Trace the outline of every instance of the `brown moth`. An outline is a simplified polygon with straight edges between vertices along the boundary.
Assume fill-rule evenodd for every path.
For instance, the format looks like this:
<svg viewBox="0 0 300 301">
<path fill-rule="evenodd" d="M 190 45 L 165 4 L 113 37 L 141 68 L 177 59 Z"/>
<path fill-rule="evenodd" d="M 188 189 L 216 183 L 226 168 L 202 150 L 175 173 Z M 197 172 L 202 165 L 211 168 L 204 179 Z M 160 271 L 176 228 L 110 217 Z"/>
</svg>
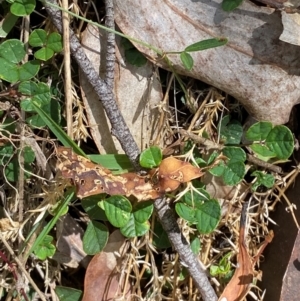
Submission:
<svg viewBox="0 0 300 301">
<path fill-rule="evenodd" d="M 61 171 L 62 177 L 71 179 L 77 190 L 77 197 L 84 198 L 93 195 L 104 193 L 111 195 L 123 195 L 127 196 L 134 195 L 139 201 L 143 201 L 160 197 L 166 192 L 174 191 L 181 184 L 203 175 L 199 168 L 193 166 L 189 163 L 170 157 L 163 160 L 159 168 L 151 170 L 148 175 L 142 176 L 135 173 L 126 173 L 119 175 L 112 174 L 111 171 L 98 164 L 92 162 L 86 158 L 76 154 L 69 148 L 62 147 L 58 147 L 58 159 L 59 157 L 58 169 Z"/>
</svg>

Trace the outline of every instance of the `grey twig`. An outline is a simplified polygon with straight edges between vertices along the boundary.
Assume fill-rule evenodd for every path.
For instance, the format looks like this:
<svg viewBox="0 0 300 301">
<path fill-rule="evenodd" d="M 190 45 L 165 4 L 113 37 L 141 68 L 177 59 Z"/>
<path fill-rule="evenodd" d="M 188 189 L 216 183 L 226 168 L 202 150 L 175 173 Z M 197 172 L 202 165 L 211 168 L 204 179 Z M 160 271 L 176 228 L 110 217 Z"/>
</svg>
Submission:
<svg viewBox="0 0 300 301">
<path fill-rule="evenodd" d="M 109 82 L 114 80 L 112 76 L 105 81 L 101 80 L 86 56 L 77 38 L 70 29 L 70 46 L 72 54 L 82 71 L 83 71 L 95 90 L 102 102 L 103 106 L 112 125 L 113 133 L 120 142 L 125 152 L 131 161 L 136 166 L 136 159 L 139 154 L 139 150 L 118 108 L 111 88 Z M 204 270 L 197 259 L 193 254 L 189 245 L 181 233 L 172 210 L 164 199 L 157 199 L 154 203 L 159 219 L 175 249 L 178 253 L 181 259 L 187 267 L 190 273 L 201 293 L 204 301 L 216 301 L 217 297 L 212 287 Z M 57 29 L 61 32 L 62 28 L 61 23 L 61 15 L 59 10 L 49 6 L 46 1 L 45 5 L 48 13 Z M 50 3 L 57 5 L 55 0 L 49 0 Z M 112 12 L 107 12 L 108 19 L 110 19 Z M 112 59 L 112 54 L 107 54 L 107 58 Z M 109 0 L 105 3 L 111 8 Z M 109 42 L 113 42 L 113 38 Z M 111 67 L 109 64 L 108 69 Z"/>
<path fill-rule="evenodd" d="M 113 91 L 110 87 L 111 85 L 111 79 L 108 80 L 109 84 L 105 81 L 101 80 L 96 71 L 87 57 L 78 39 L 72 30 L 70 30 L 70 47 L 72 55 L 80 68 L 94 89 L 102 103 L 106 113 L 110 121 L 112 129 L 112 133 L 119 141 L 123 149 L 136 168 L 138 168 L 137 160 L 139 153 L 138 147 L 126 123 L 118 108 Z M 60 33 L 62 33 L 62 22 L 61 11 L 50 4 L 57 6 L 56 0 L 49 0 L 44 2 L 48 14 L 51 18 L 52 21 Z"/>
<path fill-rule="evenodd" d="M 208 278 L 204 268 L 201 266 L 199 261 L 193 253 L 187 241 L 181 232 L 176 220 L 175 216 L 173 211 L 168 204 L 165 199 L 156 199 L 154 203 L 155 208 L 160 221 L 164 229 L 168 235 L 169 240 L 173 245 L 175 249 L 178 253 L 182 262 L 189 272 L 193 279 L 196 285 L 199 290 L 204 301 L 217 301 L 218 299 L 216 294 Z"/>
<path fill-rule="evenodd" d="M 114 79 L 115 57 L 115 34 L 112 32 L 107 32 L 107 39 L 106 60 L 106 80 L 105 78 L 106 83 L 110 88 L 113 92 L 114 84 Z M 106 14 L 105 22 L 105 26 L 111 29 L 115 29 L 114 16 L 113 1 L 111 0 L 105 0 Z"/>
</svg>

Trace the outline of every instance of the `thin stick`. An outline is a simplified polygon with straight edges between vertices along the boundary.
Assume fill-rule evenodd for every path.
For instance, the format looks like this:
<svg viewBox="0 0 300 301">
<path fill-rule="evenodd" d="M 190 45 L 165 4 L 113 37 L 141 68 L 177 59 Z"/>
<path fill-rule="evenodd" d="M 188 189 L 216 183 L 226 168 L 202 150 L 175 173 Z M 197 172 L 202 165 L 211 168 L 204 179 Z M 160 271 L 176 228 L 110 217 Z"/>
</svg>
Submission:
<svg viewBox="0 0 300 301">
<path fill-rule="evenodd" d="M 67 131 L 68 135 L 72 140 L 73 138 L 73 120 L 72 95 L 71 88 L 72 90 L 71 81 L 71 65 L 70 52 L 69 29 L 69 14 L 65 12 L 62 12 L 63 33 L 64 55 L 64 76 L 65 78 L 64 83 L 65 101 L 66 105 L 67 127 Z M 68 0 L 62 0 L 62 5 L 65 10 L 68 10 Z"/>
</svg>

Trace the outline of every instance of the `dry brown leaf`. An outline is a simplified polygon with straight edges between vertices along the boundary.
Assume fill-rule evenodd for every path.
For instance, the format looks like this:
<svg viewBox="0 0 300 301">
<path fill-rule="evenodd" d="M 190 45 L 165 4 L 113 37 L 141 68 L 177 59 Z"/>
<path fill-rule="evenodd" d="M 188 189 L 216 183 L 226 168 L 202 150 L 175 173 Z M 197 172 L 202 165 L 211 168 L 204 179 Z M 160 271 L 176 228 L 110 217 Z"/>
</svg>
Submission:
<svg viewBox="0 0 300 301">
<path fill-rule="evenodd" d="M 238 243 L 239 247 L 239 253 L 237 257 L 237 266 L 234 274 L 232 278 L 226 287 L 219 299 L 219 301 L 240 301 L 244 298 L 247 293 L 249 289 L 253 279 L 254 271 L 252 259 L 248 253 L 247 248 L 245 242 L 245 233 L 246 213 L 247 207 L 244 205 L 242 210 L 240 226 L 239 241 Z"/>
<path fill-rule="evenodd" d="M 58 150 L 58 155 L 61 161 L 57 168 L 62 172 L 62 177 L 71 179 L 76 187 L 77 191 L 77 197 L 82 198 L 102 193 L 106 193 L 110 195 L 123 195 L 128 196 L 133 195 L 139 200 L 157 199 L 161 195 L 153 187 L 150 181 L 147 181 L 147 177 L 132 173 L 127 173 L 120 175 L 113 175 L 110 170 L 107 169 L 100 165 L 94 163 L 87 159 L 72 152 L 71 148 L 61 147 Z"/>
<path fill-rule="evenodd" d="M 158 169 L 157 180 L 158 182 L 157 187 L 161 190 L 159 191 L 168 192 L 173 191 L 177 189 L 181 183 L 185 183 L 197 178 L 201 177 L 204 173 L 202 172 L 200 168 L 195 167 L 188 162 L 181 161 L 173 157 L 168 157 L 162 161 Z"/>
<path fill-rule="evenodd" d="M 94 256 L 89 265 L 86 272 L 84 284 L 84 295 L 82 301 L 88 301 L 103 300 L 101 301 L 116 300 L 117 295 L 123 293 L 123 286 L 120 282 L 120 273 L 116 271 L 116 267 L 120 262 L 119 258 L 115 254 L 124 252 L 125 245 L 125 241 L 124 237 L 120 233 L 118 229 L 110 235 L 108 243 L 104 250 L 100 253 Z M 130 287 L 128 287 L 127 294 L 130 293 Z"/>
<path fill-rule="evenodd" d="M 163 195 L 164 193 L 176 190 L 181 183 L 185 183 L 203 175 L 201 169 L 193 166 L 189 163 L 170 157 L 163 160 L 158 168 L 149 172 L 149 175 L 141 176 L 135 173 L 126 173 L 119 175 L 114 175 L 107 169 L 100 165 L 94 163 L 87 159 L 72 152 L 71 148 L 61 147 L 58 150 L 59 161 L 58 168 L 61 172 L 63 177 L 72 180 L 77 189 L 77 197 L 82 198 L 102 193 L 106 193 L 110 195 L 123 195 L 128 196 L 133 195 L 140 201 L 155 199 Z"/>
</svg>

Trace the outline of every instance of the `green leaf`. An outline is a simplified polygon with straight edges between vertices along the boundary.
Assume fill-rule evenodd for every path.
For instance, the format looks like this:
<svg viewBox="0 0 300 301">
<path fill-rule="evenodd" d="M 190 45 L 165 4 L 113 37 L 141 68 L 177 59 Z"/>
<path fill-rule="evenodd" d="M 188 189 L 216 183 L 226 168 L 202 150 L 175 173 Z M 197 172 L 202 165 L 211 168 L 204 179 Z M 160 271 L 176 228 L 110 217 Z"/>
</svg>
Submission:
<svg viewBox="0 0 300 301">
<path fill-rule="evenodd" d="M 105 212 L 98 204 L 98 202 L 102 200 L 106 195 L 107 194 L 101 194 L 99 195 L 91 196 L 84 198 L 84 202 L 81 203 L 82 206 L 85 211 L 88 215 L 91 220 L 97 220 L 106 221 L 108 220 L 106 216 Z"/>
<path fill-rule="evenodd" d="M 67 147 L 71 147 L 74 151 L 76 153 L 82 156 L 86 157 L 85 153 L 80 149 L 77 145 L 61 128 L 44 110 L 40 108 L 39 104 L 35 101 L 32 102 L 33 105 L 35 110 L 44 121 L 53 133 L 62 144 Z"/>
<path fill-rule="evenodd" d="M 217 176 L 218 177 L 223 175 L 225 171 L 225 164 L 224 162 L 220 162 L 217 166 L 212 167 L 209 171 L 213 176 Z"/>
<path fill-rule="evenodd" d="M 9 162 L 5 168 L 4 172 L 5 172 L 6 179 L 11 182 L 15 182 L 19 179 L 20 165 L 19 161 L 17 157 L 15 157 Z M 32 170 L 30 165 L 26 163 L 25 162 L 24 167 L 25 170 L 24 175 L 25 179 L 28 179 L 30 176 L 29 172 L 33 171 Z M 28 172 L 26 172 L 27 170 Z"/>
<path fill-rule="evenodd" d="M 123 154 L 107 154 L 103 155 L 88 155 L 88 158 L 94 162 L 101 165 L 106 168 L 111 170 L 120 171 L 132 169 L 132 165 L 127 155 Z"/>
<path fill-rule="evenodd" d="M 126 237 L 131 238 L 144 235 L 149 231 L 150 227 L 148 220 L 142 223 L 139 222 L 135 219 L 133 214 L 131 214 L 127 224 L 120 228 L 120 232 Z"/>
<path fill-rule="evenodd" d="M 94 221 L 90 221 L 92 222 L 89 222 L 83 238 L 83 248 L 86 253 L 90 255 L 93 255 L 102 251 L 105 246 L 106 245 L 108 240 L 109 232 L 106 226 L 101 223 Z"/>
<path fill-rule="evenodd" d="M 13 83 L 17 82 L 19 79 L 19 74 L 17 65 L 8 61 L 7 60 L 0 57 L 0 67 L 1 65 L 0 72 L 0 79 L 2 79 L 8 82 Z"/>
<path fill-rule="evenodd" d="M 32 81 L 27 81 L 20 83 L 18 90 L 19 92 L 32 97 L 32 100 L 30 99 L 23 100 L 21 103 L 21 108 L 26 111 L 29 112 L 35 111 L 35 107 L 33 106 L 32 101 L 36 101 L 39 105 L 39 106 L 45 106 L 45 105 L 49 104 L 51 97 L 49 86 L 44 83 L 38 83 L 38 84 Z M 44 111 L 46 109 L 43 107 Z"/>
<path fill-rule="evenodd" d="M 14 149 L 12 145 L 9 143 L 6 144 L 0 147 L 0 165 L 2 166 L 6 164 L 10 160 L 14 153 Z"/>
<path fill-rule="evenodd" d="M 35 154 L 31 147 L 29 146 L 25 146 L 22 153 L 24 158 L 24 161 L 29 164 L 29 163 L 33 163 L 35 159 Z"/>
<path fill-rule="evenodd" d="M 175 204 L 175 210 L 178 215 L 183 219 L 191 223 L 196 223 L 196 219 L 195 214 L 196 210 L 190 206 L 187 205 L 181 202 L 179 202 Z"/>
<path fill-rule="evenodd" d="M 193 58 L 192 57 L 189 53 L 182 51 L 184 52 L 181 52 L 180 56 L 181 62 L 182 60 L 183 65 L 187 70 L 191 70 L 193 68 L 194 62 Z"/>
<path fill-rule="evenodd" d="M 104 206 L 106 215 L 109 221 L 113 226 L 118 227 L 120 228 L 125 226 L 129 220 L 131 214 L 132 208 L 131 204 L 129 200 L 123 196 L 119 195 L 114 195 L 116 196 L 112 196 L 109 198 L 104 200 Z"/>
<path fill-rule="evenodd" d="M 6 38 L 9 33 L 11 30 L 15 25 L 18 19 L 18 16 L 16 16 L 10 13 L 9 13 L 5 15 L 5 16 L 0 23 L 0 38 Z"/>
<path fill-rule="evenodd" d="M 30 79 L 34 77 L 38 72 L 40 68 L 40 63 L 36 60 L 31 60 L 22 65 L 18 67 L 19 79 L 21 81 L 29 80 Z"/>
<path fill-rule="evenodd" d="M 24 58 L 25 54 L 26 54 L 24 45 L 20 40 L 14 39 L 9 39 L 0 44 L 0 57 L 4 58 L 8 62 L 17 64 L 18 63 Z"/>
<path fill-rule="evenodd" d="M 239 147 L 227 146 L 228 147 L 224 147 L 222 151 L 225 156 L 229 159 L 230 163 L 239 162 L 245 162 L 246 158 L 246 154 L 244 150 L 243 149 Z"/>
<path fill-rule="evenodd" d="M 48 235 L 46 235 L 39 245 L 37 245 L 34 251 L 35 255 L 41 260 L 45 260 L 48 257 L 50 257 L 54 255 L 56 250 L 55 246 L 52 244 L 53 238 L 52 236 Z"/>
<path fill-rule="evenodd" d="M 272 188 L 273 187 L 275 183 L 275 179 L 273 175 L 271 174 L 267 174 L 260 171 L 255 171 L 250 175 L 256 177 L 256 180 L 252 186 L 252 190 L 255 191 L 256 191 L 257 188 L 262 185 L 268 188 Z"/>
<path fill-rule="evenodd" d="M 200 240 L 196 235 L 193 239 L 192 237 L 190 244 L 192 251 L 195 255 L 198 255 L 201 249 L 201 242 Z"/>
<path fill-rule="evenodd" d="M 190 45 L 189 46 L 185 48 L 184 52 L 193 52 L 200 51 L 204 50 L 221 46 L 225 45 L 228 41 L 227 39 L 223 38 L 213 38 L 211 39 L 203 40 Z"/>
<path fill-rule="evenodd" d="M 47 47 L 44 47 L 40 49 L 34 53 L 34 57 L 37 59 L 44 61 L 46 61 L 50 59 L 54 54 L 54 51 L 51 49 Z"/>
<path fill-rule="evenodd" d="M 81 301 L 83 295 L 82 291 L 72 288 L 60 286 L 56 286 L 55 288 L 55 292 L 57 295 L 60 301 Z"/>
<path fill-rule="evenodd" d="M 238 7 L 238 6 L 242 4 L 243 0 L 223 0 L 222 5 L 222 9 L 225 11 L 229 12 L 233 10 Z"/>
<path fill-rule="evenodd" d="M 146 222 L 151 216 L 153 212 L 153 202 L 151 201 L 147 201 L 143 202 L 140 202 L 135 204 L 132 210 L 132 211 L 135 221 L 142 223 Z"/>
<path fill-rule="evenodd" d="M 30 14 L 34 11 L 36 3 L 35 0 L 15 0 L 10 9 L 11 13 L 12 13 L 17 16 L 25 16 Z"/>
<path fill-rule="evenodd" d="M 281 125 L 276 125 L 270 132 L 266 139 L 265 143 L 268 148 L 275 153 L 277 158 L 284 160 L 288 159 L 291 155 L 293 151 L 294 147 L 294 140 L 293 135 L 289 129 L 285 126 Z"/>
<path fill-rule="evenodd" d="M 268 122 L 258 122 L 249 127 L 249 128 L 246 133 L 246 139 L 250 140 L 251 141 L 258 141 L 265 140 L 272 129 L 272 123 Z"/>
<path fill-rule="evenodd" d="M 74 188 L 70 189 L 69 189 L 65 192 L 63 200 L 61 200 L 60 204 L 57 210 L 57 214 L 42 228 L 42 230 L 38 236 L 34 241 L 30 249 L 26 255 L 27 256 L 29 256 L 43 240 L 44 238 L 51 230 L 55 225 L 57 221 L 60 217 L 65 211 L 68 206 L 68 204 L 75 200 L 76 197 Z M 27 242 L 30 239 L 31 235 L 28 235 L 24 243 L 25 246 Z"/>
<path fill-rule="evenodd" d="M 162 159 L 162 152 L 160 148 L 156 146 L 151 146 L 151 147 L 145 150 L 141 153 L 139 161 L 140 161 L 140 165 L 145 168 L 152 168 L 157 166 L 161 163 Z"/>
<path fill-rule="evenodd" d="M 147 60 L 145 56 L 135 48 L 131 48 L 126 50 L 125 51 L 125 57 L 126 61 L 132 65 L 137 66 L 135 67 L 140 67 L 146 64 L 147 62 Z"/>
<path fill-rule="evenodd" d="M 158 249 L 164 249 L 170 247 L 171 245 L 167 234 L 163 228 L 160 222 L 156 218 L 154 225 L 153 245 Z"/>
<path fill-rule="evenodd" d="M 196 226 L 199 232 L 203 234 L 207 234 L 213 231 L 217 226 L 219 222 L 221 215 L 221 208 L 218 201 L 213 199 L 210 199 L 212 200 L 203 203 L 201 207 L 196 210 L 195 216 L 197 221 L 197 225 Z"/>
<path fill-rule="evenodd" d="M 30 34 L 29 39 L 29 44 L 33 47 L 43 47 L 46 42 L 47 38 L 47 34 L 45 30 L 41 29 L 36 29 Z"/>
<path fill-rule="evenodd" d="M 265 160 L 266 161 L 271 158 L 276 157 L 276 155 L 272 150 L 271 152 L 267 146 L 255 143 L 255 144 L 250 145 L 250 147 L 255 153 L 261 157 L 263 157 Z"/>
<path fill-rule="evenodd" d="M 232 186 L 237 184 L 243 180 L 245 173 L 245 167 L 244 163 L 239 161 L 240 162 L 232 162 L 234 163 L 229 162 L 225 165 L 225 169 L 223 175 L 223 177 L 225 184 Z"/>
<path fill-rule="evenodd" d="M 216 151 L 213 151 L 209 157 L 209 159 L 207 161 L 207 165 L 211 165 L 219 155 L 220 154 Z"/>
<path fill-rule="evenodd" d="M 184 194 L 180 200 L 189 206 L 196 207 L 197 207 L 199 203 L 200 205 L 205 201 L 209 200 L 211 198 L 209 194 L 206 190 L 202 188 L 198 188 L 197 191 L 199 192 L 197 192 L 193 190 L 188 192 Z"/>
<path fill-rule="evenodd" d="M 54 32 L 50 34 L 47 39 L 47 48 L 51 49 L 52 50 L 57 53 L 61 51 L 63 48 L 62 37 L 59 33 L 55 32 Z"/>
<path fill-rule="evenodd" d="M 240 123 L 234 120 L 230 122 L 230 117 L 231 116 L 227 115 L 221 121 L 218 126 L 218 128 L 221 138 L 224 142 L 226 144 L 239 144 L 243 133 L 243 129 Z"/>
</svg>

